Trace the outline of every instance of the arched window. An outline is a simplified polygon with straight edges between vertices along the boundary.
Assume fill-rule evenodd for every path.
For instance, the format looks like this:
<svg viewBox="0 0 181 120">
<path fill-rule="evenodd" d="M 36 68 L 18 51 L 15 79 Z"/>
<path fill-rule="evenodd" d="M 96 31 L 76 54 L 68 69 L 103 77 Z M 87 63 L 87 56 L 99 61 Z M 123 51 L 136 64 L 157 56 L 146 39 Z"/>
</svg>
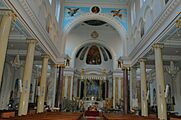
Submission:
<svg viewBox="0 0 181 120">
<path fill-rule="evenodd" d="M 165 4 L 167 4 L 169 0 L 165 0 Z"/>
<path fill-rule="evenodd" d="M 59 22 L 60 12 L 60 0 L 56 0 L 56 9 L 55 14 L 57 22 Z"/>
<path fill-rule="evenodd" d="M 141 19 L 140 24 L 140 29 L 139 27 L 140 31 L 140 36 L 142 37 L 144 34 L 144 24 L 143 19 Z"/>
<path fill-rule="evenodd" d="M 146 0 L 140 0 L 140 7 L 141 9 Z"/>
<path fill-rule="evenodd" d="M 153 23 L 153 16 L 152 11 L 149 5 L 145 10 L 144 17 L 145 22 L 144 27 L 145 32 L 150 28 Z"/>
<path fill-rule="evenodd" d="M 52 0 L 49 0 L 50 6 L 52 4 Z"/>
<path fill-rule="evenodd" d="M 134 2 L 131 8 L 131 23 L 134 24 L 134 22 L 136 19 L 136 9 L 135 2 Z"/>
</svg>

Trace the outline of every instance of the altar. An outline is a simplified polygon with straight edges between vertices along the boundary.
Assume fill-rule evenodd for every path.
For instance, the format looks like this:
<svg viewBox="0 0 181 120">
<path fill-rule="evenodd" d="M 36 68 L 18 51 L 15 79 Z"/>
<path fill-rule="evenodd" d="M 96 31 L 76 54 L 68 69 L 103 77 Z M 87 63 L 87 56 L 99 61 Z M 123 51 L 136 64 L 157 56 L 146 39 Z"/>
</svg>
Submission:
<svg viewBox="0 0 181 120">
<path fill-rule="evenodd" d="M 84 109 L 87 110 L 88 110 L 88 108 L 89 106 L 96 105 L 98 110 L 101 108 L 103 108 L 103 102 L 105 101 L 101 101 L 91 100 L 85 100 L 84 103 Z"/>
</svg>

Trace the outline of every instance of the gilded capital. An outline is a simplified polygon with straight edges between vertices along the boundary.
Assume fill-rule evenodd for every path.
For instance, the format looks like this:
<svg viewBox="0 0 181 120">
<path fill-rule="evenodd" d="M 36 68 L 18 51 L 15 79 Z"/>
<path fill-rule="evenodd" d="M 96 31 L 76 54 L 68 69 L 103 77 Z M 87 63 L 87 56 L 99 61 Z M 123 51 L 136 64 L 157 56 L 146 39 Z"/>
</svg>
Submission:
<svg viewBox="0 0 181 120">
<path fill-rule="evenodd" d="M 17 15 L 13 12 L 10 11 L 8 14 L 12 19 L 14 21 L 16 21 L 17 17 Z"/>
<path fill-rule="evenodd" d="M 161 50 L 164 46 L 164 44 L 162 43 L 156 43 L 151 47 L 156 48 L 161 48 Z"/>
<path fill-rule="evenodd" d="M 17 16 L 12 10 L 7 9 L 4 9 L 0 10 L 0 15 L 5 16 L 10 16 L 8 17 L 12 18 L 12 20 L 16 20 Z"/>
<path fill-rule="evenodd" d="M 27 43 L 31 44 L 29 43 L 34 44 L 38 43 L 39 42 L 35 39 L 27 39 Z"/>
<path fill-rule="evenodd" d="M 65 68 L 65 65 L 63 64 L 58 64 L 57 67 L 64 68 Z"/>
<path fill-rule="evenodd" d="M 143 58 L 139 59 L 139 62 L 146 62 L 148 60 L 146 58 Z"/>
<path fill-rule="evenodd" d="M 49 59 L 50 58 L 49 55 L 45 54 L 43 54 L 42 57 L 46 59 Z"/>
</svg>

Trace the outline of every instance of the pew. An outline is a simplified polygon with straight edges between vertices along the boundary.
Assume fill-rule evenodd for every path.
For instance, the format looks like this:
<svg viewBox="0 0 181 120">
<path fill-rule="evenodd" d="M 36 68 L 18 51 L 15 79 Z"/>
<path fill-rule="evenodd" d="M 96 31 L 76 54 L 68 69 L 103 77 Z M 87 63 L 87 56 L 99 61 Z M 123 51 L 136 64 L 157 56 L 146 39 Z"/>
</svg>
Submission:
<svg viewBox="0 0 181 120">
<path fill-rule="evenodd" d="M 145 117 L 134 115 L 128 115 L 114 114 L 106 114 L 104 113 L 103 115 L 105 120 L 160 120 L 158 118 L 154 117 Z"/>
<path fill-rule="evenodd" d="M 83 113 L 73 112 L 47 112 L 45 113 L 33 114 L 29 114 L 25 116 L 16 117 L 8 119 L 9 120 L 80 120 L 82 116 Z"/>
<path fill-rule="evenodd" d="M 2 110 L 4 111 L 0 111 L 0 118 L 8 118 L 15 117 L 15 111 L 7 110 Z"/>
</svg>

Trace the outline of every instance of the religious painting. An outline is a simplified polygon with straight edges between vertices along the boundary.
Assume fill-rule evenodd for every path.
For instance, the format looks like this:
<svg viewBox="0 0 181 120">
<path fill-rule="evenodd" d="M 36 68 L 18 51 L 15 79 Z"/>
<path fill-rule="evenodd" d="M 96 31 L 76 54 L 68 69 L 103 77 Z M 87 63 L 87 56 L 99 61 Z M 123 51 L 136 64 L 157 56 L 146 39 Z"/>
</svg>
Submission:
<svg viewBox="0 0 181 120">
<path fill-rule="evenodd" d="M 94 6 L 91 8 L 91 12 L 96 14 L 100 12 L 100 8 L 98 6 Z"/>
<path fill-rule="evenodd" d="M 68 12 L 67 12 L 70 17 L 72 17 L 78 12 L 80 8 L 67 8 Z"/>
<path fill-rule="evenodd" d="M 97 46 L 92 46 L 89 50 L 87 54 L 86 63 L 92 65 L 97 65 L 101 64 L 101 57 L 100 52 Z"/>
<path fill-rule="evenodd" d="M 87 96 L 91 96 L 98 97 L 99 83 L 99 81 L 97 80 L 87 80 Z"/>
</svg>

